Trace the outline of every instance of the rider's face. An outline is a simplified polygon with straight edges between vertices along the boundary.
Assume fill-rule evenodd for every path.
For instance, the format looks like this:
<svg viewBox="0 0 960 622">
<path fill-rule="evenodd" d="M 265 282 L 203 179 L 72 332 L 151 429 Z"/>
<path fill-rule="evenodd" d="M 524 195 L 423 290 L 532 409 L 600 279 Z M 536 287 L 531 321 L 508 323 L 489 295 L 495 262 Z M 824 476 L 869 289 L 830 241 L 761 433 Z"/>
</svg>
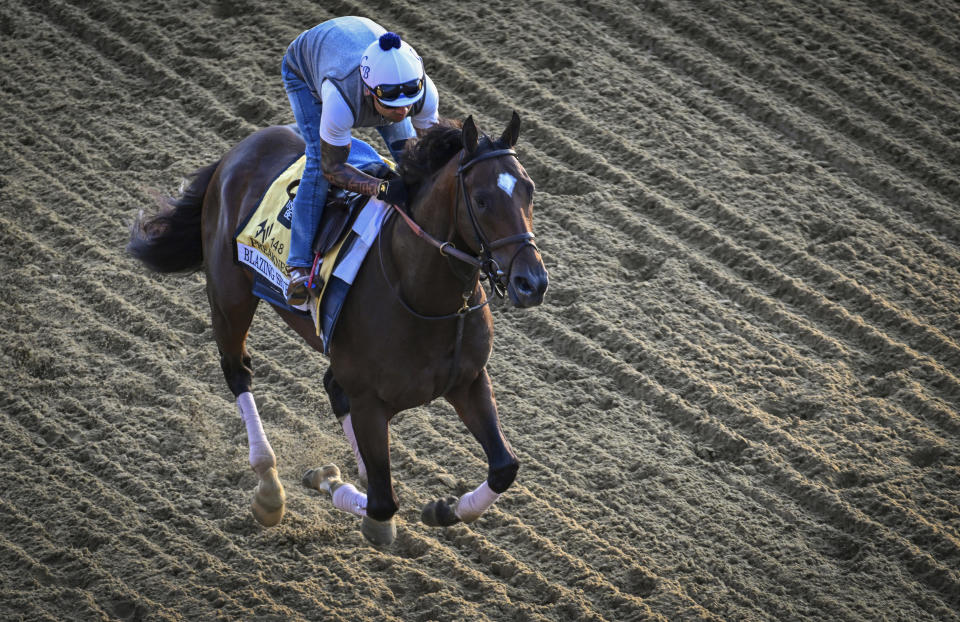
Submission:
<svg viewBox="0 0 960 622">
<path fill-rule="evenodd" d="M 412 106 L 396 107 L 389 107 L 382 105 L 376 97 L 373 97 L 374 105 L 378 113 L 391 122 L 400 122 L 407 116 Z"/>
</svg>

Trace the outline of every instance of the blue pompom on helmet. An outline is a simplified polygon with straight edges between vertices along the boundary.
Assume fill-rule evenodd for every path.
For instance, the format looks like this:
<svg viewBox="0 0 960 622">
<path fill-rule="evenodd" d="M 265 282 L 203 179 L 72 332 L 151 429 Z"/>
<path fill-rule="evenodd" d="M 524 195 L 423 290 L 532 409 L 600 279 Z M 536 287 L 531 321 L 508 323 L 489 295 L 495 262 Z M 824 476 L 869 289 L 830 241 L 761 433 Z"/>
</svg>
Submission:
<svg viewBox="0 0 960 622">
<path fill-rule="evenodd" d="M 424 75 L 422 59 L 411 46 L 405 42 L 395 32 L 386 32 L 367 47 L 362 56 L 359 70 L 364 83 L 377 99 L 387 106 L 396 107 L 409 106 L 420 100 L 424 95 Z"/>
<path fill-rule="evenodd" d="M 378 43 L 381 49 L 385 51 L 395 48 L 400 48 L 402 41 L 399 35 L 393 32 L 386 32 L 378 39 Z"/>
</svg>

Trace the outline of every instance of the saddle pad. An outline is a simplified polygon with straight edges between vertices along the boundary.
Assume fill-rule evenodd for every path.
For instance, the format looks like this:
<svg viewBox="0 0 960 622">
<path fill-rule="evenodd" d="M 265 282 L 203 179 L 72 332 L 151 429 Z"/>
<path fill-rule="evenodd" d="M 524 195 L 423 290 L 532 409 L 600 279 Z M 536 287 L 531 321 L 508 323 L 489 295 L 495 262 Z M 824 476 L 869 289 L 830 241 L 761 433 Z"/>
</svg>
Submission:
<svg viewBox="0 0 960 622">
<path fill-rule="evenodd" d="M 256 207 L 238 227 L 235 237 L 235 260 L 252 271 L 254 278 L 252 293 L 272 304 L 298 314 L 308 316 L 308 312 L 286 305 L 284 294 L 290 277 L 287 259 L 289 254 L 292 201 L 286 189 L 302 176 L 306 157 L 301 155 L 287 166 L 271 184 Z M 319 276 L 323 277 L 324 287 L 318 299 L 314 315 L 318 335 L 323 338 L 325 352 L 329 351 L 330 339 L 351 284 L 390 209 L 378 199 L 369 199 L 345 237 L 324 257 Z M 354 138 L 348 162 L 358 167 L 369 165 L 375 157 L 378 164 L 384 162 L 370 146 Z"/>
<path fill-rule="evenodd" d="M 367 254 L 377 237 L 383 224 L 392 213 L 388 205 L 375 198 L 370 198 L 360 211 L 347 235 L 325 255 L 317 275 L 323 279 L 324 286 L 317 300 L 313 315 L 317 332 L 324 340 L 324 352 L 328 353 L 330 340 L 347 294 Z"/>
<path fill-rule="evenodd" d="M 249 267 L 279 291 L 280 300 L 284 299 L 283 294 L 289 281 L 289 269 L 286 262 L 288 257 L 291 237 L 292 201 L 287 192 L 288 186 L 301 178 L 305 166 L 306 156 L 301 155 L 281 172 L 265 192 L 257 207 L 239 227 L 235 237 L 236 257 L 238 262 Z"/>
</svg>

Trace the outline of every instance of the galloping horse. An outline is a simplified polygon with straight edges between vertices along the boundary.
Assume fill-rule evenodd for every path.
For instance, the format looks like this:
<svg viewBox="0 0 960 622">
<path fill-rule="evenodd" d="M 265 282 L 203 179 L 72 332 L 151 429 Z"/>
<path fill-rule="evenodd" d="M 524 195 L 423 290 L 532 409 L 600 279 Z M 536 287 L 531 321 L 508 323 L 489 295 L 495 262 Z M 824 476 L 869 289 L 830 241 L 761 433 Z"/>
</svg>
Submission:
<svg viewBox="0 0 960 622">
<path fill-rule="evenodd" d="M 340 419 L 368 485 L 366 495 L 340 480 L 335 466 L 305 474 L 304 483 L 331 493 L 335 506 L 363 517 L 362 532 L 374 544 L 389 544 L 397 534 L 393 519 L 399 504 L 390 479 L 389 424 L 394 414 L 444 396 L 483 447 L 489 464 L 485 482 L 459 499 L 448 497 L 427 504 L 422 519 L 432 526 L 474 521 L 515 479 L 519 463 L 501 429 L 486 364 L 492 348 L 493 322 L 482 280 L 490 279 L 492 293 L 506 294 L 516 307 L 540 305 L 549 281 L 532 233 L 532 182 L 512 150 L 519 136 L 520 119 L 516 112 L 500 138 L 495 140 L 479 132 L 473 120 L 437 125 L 406 149 L 398 167 L 409 189 L 409 210 L 387 221 L 353 283 L 329 346 L 329 368 L 323 380 L 334 412 Z M 305 148 L 300 136 L 287 126 L 275 126 L 258 131 L 235 146 L 219 161 L 195 172 L 188 187 L 155 216 L 135 221 L 128 250 L 150 268 L 161 273 L 204 269 L 221 366 L 247 428 L 251 465 L 260 478 L 252 501 L 254 516 L 266 527 L 280 522 L 286 497 L 276 471 L 276 458 L 264 433 L 251 391 L 253 364 L 244 343 L 259 299 L 251 294 L 251 273 L 235 263 L 232 239 L 239 220 L 253 209 L 270 183 Z M 316 350 L 324 350 L 309 318 L 275 307 L 282 318 Z"/>
</svg>

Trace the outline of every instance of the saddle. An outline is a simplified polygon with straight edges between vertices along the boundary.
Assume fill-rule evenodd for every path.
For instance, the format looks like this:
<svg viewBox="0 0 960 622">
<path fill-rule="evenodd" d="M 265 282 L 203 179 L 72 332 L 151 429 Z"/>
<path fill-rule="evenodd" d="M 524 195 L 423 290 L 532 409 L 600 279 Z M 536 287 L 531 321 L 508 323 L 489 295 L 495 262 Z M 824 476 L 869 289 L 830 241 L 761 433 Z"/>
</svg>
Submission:
<svg viewBox="0 0 960 622">
<path fill-rule="evenodd" d="M 350 287 L 389 210 L 382 202 L 372 201 L 367 196 L 335 187 L 330 187 L 321 224 L 314 236 L 312 250 L 325 258 L 314 280 L 322 288 L 310 303 L 309 311 L 287 305 L 284 294 L 289 280 L 289 269 L 286 263 L 289 250 L 292 215 L 292 202 L 304 167 L 305 157 L 301 155 L 281 172 L 267 190 L 258 205 L 239 223 L 234 237 L 235 261 L 249 269 L 253 274 L 252 293 L 276 306 L 293 312 L 312 316 L 318 335 L 322 335 L 326 349 Z M 396 176 L 392 169 L 364 143 L 354 138 L 356 160 L 352 164 L 366 173 L 382 178 Z"/>
<path fill-rule="evenodd" d="M 328 192 L 322 219 L 314 238 L 312 246 L 314 256 L 319 255 L 323 258 L 338 242 L 342 240 L 352 225 L 361 207 L 365 204 L 369 197 L 335 186 L 331 186 Z M 386 163 L 380 164 L 372 163 L 364 167 L 358 168 L 363 172 L 381 179 L 389 179 L 398 176 Z M 299 183 L 299 179 L 290 184 L 287 189 L 288 195 L 292 202 L 295 195 L 294 189 Z"/>
</svg>

